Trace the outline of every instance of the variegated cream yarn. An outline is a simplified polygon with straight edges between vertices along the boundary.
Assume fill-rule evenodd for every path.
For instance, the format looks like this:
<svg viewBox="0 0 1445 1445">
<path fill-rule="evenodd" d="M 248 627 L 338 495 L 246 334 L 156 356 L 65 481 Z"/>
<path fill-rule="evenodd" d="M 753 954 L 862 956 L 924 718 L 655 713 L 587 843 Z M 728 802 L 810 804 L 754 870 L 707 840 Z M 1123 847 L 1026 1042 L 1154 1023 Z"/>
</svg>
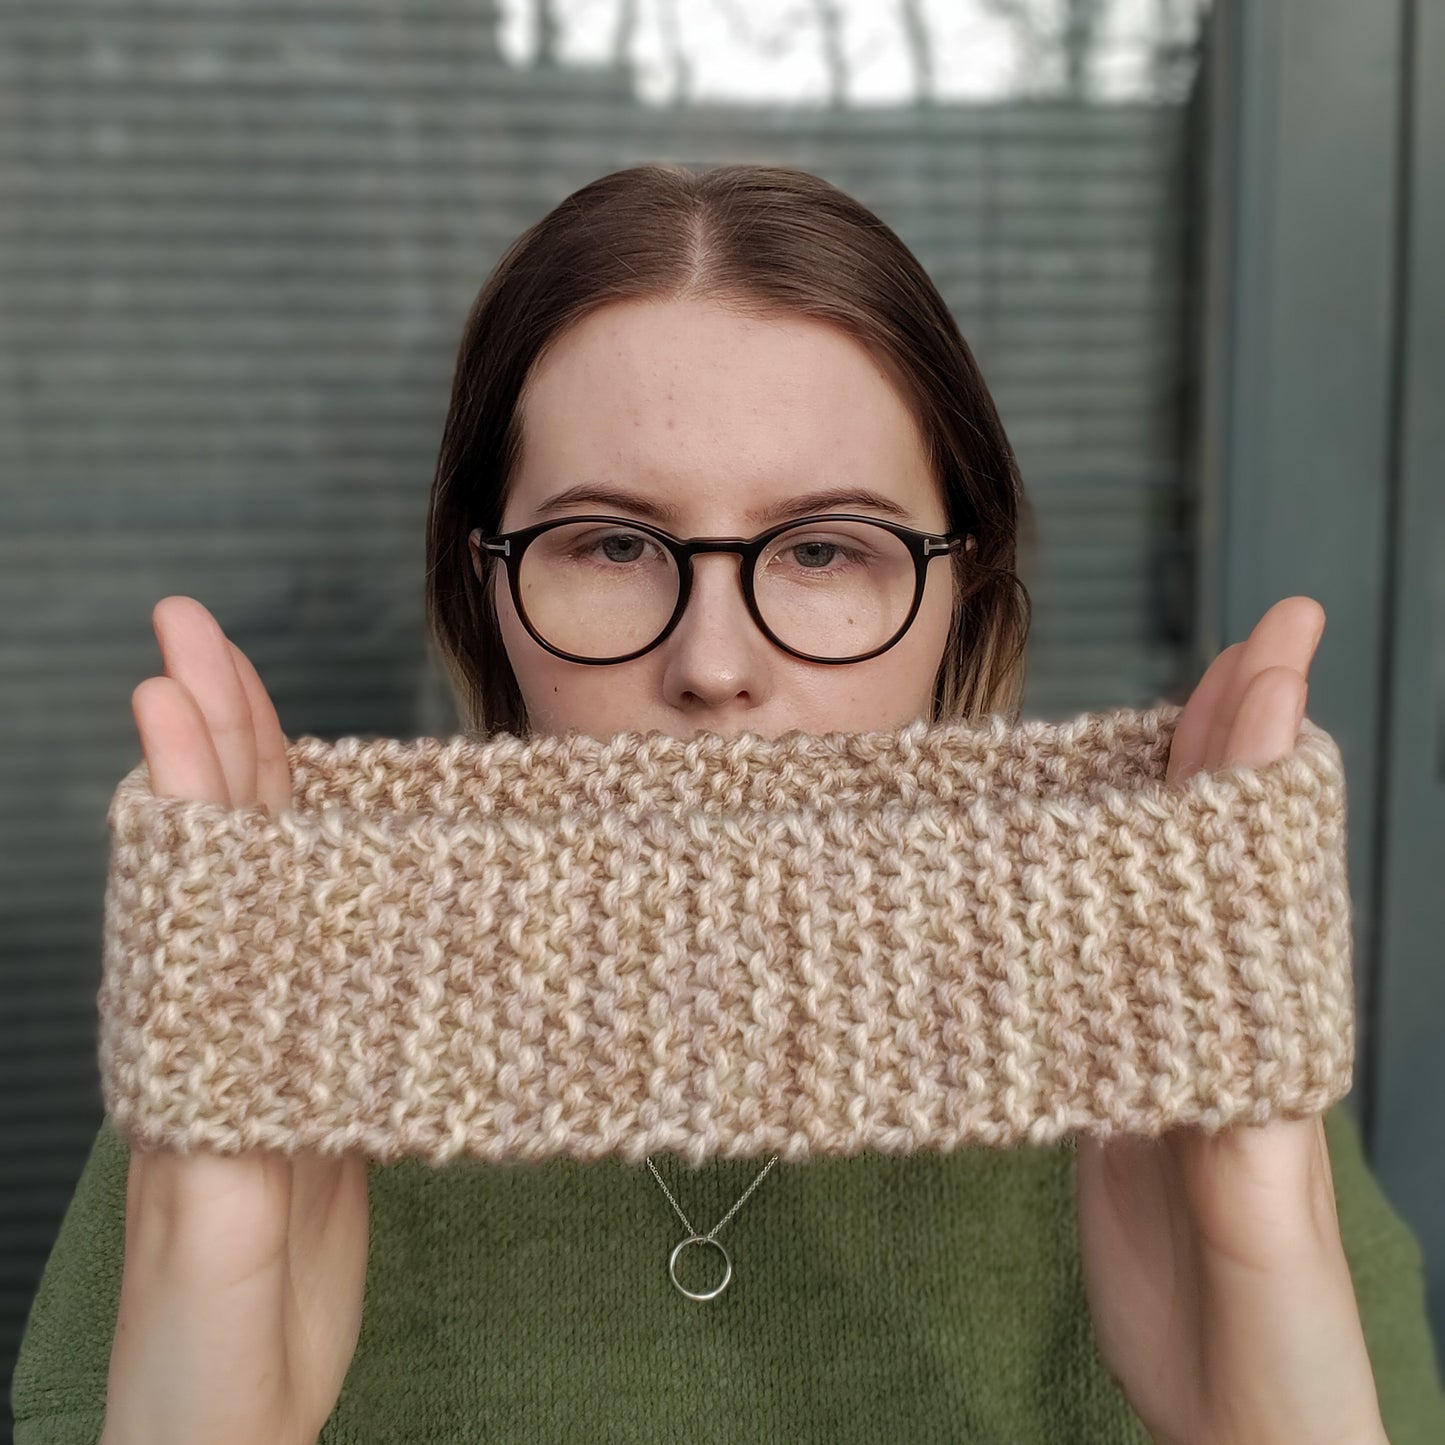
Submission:
<svg viewBox="0 0 1445 1445">
<path fill-rule="evenodd" d="M 111 801 L 99 1055 L 105 1109 L 130 1142 L 181 1149 L 361 1151 L 377 1159 L 592 1160 L 672 1151 L 696 1166 L 711 1156 L 819 1156 L 1049 1143 L 1074 1132 L 1145 1134 L 1321 1113 L 1351 1089 L 1354 1029 L 1343 766 L 1334 739 L 1306 717 L 1293 752 L 1262 767 L 1236 766 L 1165 783 L 1170 741 L 1182 707 L 1165 703 L 1050 722 L 991 717 L 856 733 L 672 737 L 660 733 L 288 741 L 294 806 L 279 814 L 154 795 L 144 762 L 122 779 Z"/>
</svg>

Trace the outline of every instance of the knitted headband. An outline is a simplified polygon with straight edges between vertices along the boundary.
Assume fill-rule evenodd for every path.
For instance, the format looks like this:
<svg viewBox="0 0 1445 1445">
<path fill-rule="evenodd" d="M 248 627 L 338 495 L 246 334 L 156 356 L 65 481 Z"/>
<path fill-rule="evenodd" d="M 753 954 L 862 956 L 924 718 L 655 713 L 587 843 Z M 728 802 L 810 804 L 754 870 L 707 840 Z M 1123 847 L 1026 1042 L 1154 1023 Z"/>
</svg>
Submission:
<svg viewBox="0 0 1445 1445">
<path fill-rule="evenodd" d="M 121 1134 L 144 1147 L 361 1151 L 376 1159 L 593 1160 L 670 1151 L 691 1161 L 779 1152 L 785 1158 L 1050 1143 L 1071 1132 L 1156 1134 L 1320 1113 L 1350 1090 L 1354 1031 L 1343 767 L 1334 739 L 1306 718 L 1288 756 L 1164 782 L 1178 704 L 1047 721 L 989 717 L 857 733 L 672 737 L 663 733 L 288 741 L 294 806 L 280 813 L 154 795 L 143 762 L 122 779 L 112 798 L 99 1045 L 103 1102 Z"/>
</svg>

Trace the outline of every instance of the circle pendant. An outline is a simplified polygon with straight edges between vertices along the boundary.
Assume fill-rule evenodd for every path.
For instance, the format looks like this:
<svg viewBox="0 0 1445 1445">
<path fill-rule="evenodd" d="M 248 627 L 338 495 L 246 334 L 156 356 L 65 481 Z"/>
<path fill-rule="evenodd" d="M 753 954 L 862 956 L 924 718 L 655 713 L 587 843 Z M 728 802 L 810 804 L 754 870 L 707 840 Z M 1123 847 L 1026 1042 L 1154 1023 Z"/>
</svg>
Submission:
<svg viewBox="0 0 1445 1445">
<path fill-rule="evenodd" d="M 697 1235 L 692 1235 L 679 1242 L 672 1251 L 669 1261 L 669 1274 L 676 1288 L 688 1298 L 699 1301 L 709 1300 L 721 1294 L 730 1281 L 732 1273 L 732 1264 L 726 1249 L 715 1239 Z M 714 1289 L 704 1292 L 694 1292 L 687 1289 L 678 1281 L 675 1270 L 676 1261 L 682 1250 L 690 1244 L 704 1244 L 711 1245 L 722 1253 L 726 1267 L 723 1279 Z"/>
</svg>

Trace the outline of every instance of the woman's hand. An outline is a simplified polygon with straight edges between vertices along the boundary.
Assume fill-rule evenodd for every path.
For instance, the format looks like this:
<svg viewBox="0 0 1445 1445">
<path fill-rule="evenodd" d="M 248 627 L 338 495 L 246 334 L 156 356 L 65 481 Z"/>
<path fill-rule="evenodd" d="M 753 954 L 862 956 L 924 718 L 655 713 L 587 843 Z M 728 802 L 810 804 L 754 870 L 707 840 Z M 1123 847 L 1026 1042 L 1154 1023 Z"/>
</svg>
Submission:
<svg viewBox="0 0 1445 1445">
<path fill-rule="evenodd" d="M 1173 1445 L 1375 1445 L 1386 1440 L 1351 1277 L 1341 1242 L 1323 1117 L 1231 1127 L 1211 1137 L 1193 1126 L 1171 1129 L 1156 1141 L 1126 1135 L 1107 1142 L 1082 1134 L 1077 1137 L 1077 1206 L 1083 1273 L 1101 1358 L 1154 1439 Z M 1204 674 L 1179 719 L 1169 758 L 1168 780 L 1237 763 L 1260 766 L 1294 749 L 1305 707 L 1308 669 L 1324 626 L 1324 611 L 1311 597 L 1284 598 L 1266 612 L 1247 640 L 1225 649 Z"/>
<path fill-rule="evenodd" d="M 110 1362 L 102 1445 L 311 1445 L 335 1406 L 359 1336 L 370 1229 L 365 1156 L 328 1157 L 255 1151 L 236 1156 L 132 1148 L 129 1157 L 122 1284 Z M 291 804 L 292 783 L 278 716 L 254 668 L 199 601 L 178 595 L 160 600 L 152 613 L 166 674 L 141 681 L 132 694 L 132 706 L 155 793 L 237 806 L 261 801 L 274 813 Z"/>
</svg>

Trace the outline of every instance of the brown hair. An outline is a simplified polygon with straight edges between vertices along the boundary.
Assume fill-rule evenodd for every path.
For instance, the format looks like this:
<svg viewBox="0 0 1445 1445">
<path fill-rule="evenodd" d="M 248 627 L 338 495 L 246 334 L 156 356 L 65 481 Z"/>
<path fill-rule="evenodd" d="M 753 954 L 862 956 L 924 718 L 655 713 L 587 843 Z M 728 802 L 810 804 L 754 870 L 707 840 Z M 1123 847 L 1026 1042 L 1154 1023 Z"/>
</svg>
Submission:
<svg viewBox="0 0 1445 1445">
<path fill-rule="evenodd" d="M 707 298 L 752 315 L 791 314 L 833 323 L 866 347 L 891 376 L 918 422 L 932 471 L 940 482 L 949 530 L 965 529 L 977 537 L 976 549 L 954 551 L 955 614 L 933 695 L 933 721 L 1003 711 L 1017 721 L 1030 612 L 1028 591 L 1015 571 L 1019 524 L 1033 524 L 1013 451 L 973 356 L 938 290 L 906 245 L 872 211 L 824 179 L 794 167 L 732 163 L 694 171 L 672 163 L 647 163 L 610 173 L 579 188 L 520 235 L 499 260 L 470 308 L 462 333 L 427 518 L 426 621 L 470 733 L 528 732 L 527 713 L 499 631 L 490 587 L 479 584 L 466 540 L 472 527 L 497 532 L 522 446 L 520 404 L 531 369 L 572 324 L 605 303 L 633 299 Z"/>
</svg>

